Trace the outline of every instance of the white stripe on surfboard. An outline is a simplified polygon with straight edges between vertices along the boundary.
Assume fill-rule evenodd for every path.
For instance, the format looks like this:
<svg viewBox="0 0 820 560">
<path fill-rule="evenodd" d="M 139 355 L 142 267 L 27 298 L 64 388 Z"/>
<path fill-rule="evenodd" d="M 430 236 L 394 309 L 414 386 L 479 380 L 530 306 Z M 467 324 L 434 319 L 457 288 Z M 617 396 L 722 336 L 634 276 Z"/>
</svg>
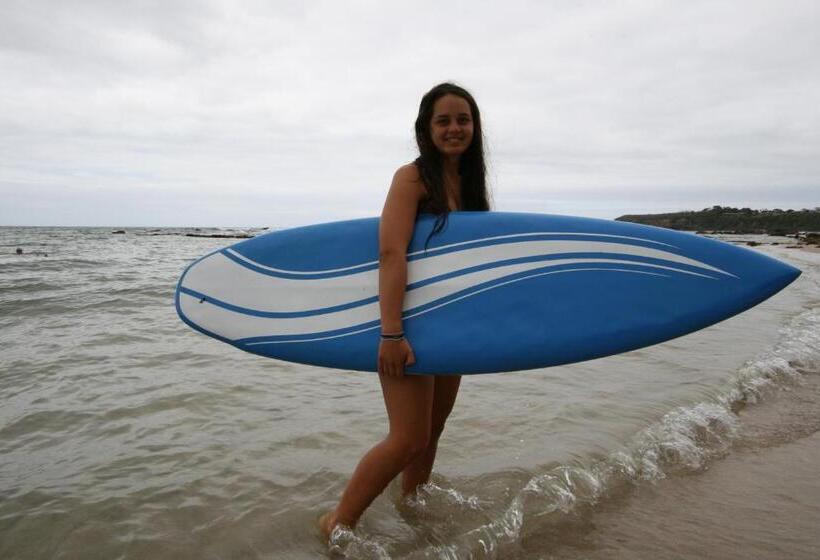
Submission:
<svg viewBox="0 0 820 560">
<path fill-rule="evenodd" d="M 188 319 L 205 329 L 232 340 L 260 336 L 296 335 L 349 328 L 380 319 L 378 302 L 317 315 L 283 318 L 266 318 L 229 310 L 191 296 L 180 293 L 181 310 Z M 646 269 L 665 270 L 713 279 L 709 276 L 674 267 L 616 259 L 561 259 L 553 261 L 527 262 L 476 271 L 423 286 L 407 292 L 404 302 L 404 310 L 410 310 L 433 303 L 456 293 L 484 283 L 511 275 L 546 267 L 553 268 L 564 265 L 609 264 L 628 264 Z M 371 293 L 376 294 L 377 270 L 372 270 Z"/>
<path fill-rule="evenodd" d="M 666 275 L 650 272 L 638 271 L 627 269 L 605 268 L 593 268 L 570 269 L 542 272 L 513 279 L 486 287 L 452 299 L 431 307 L 409 315 L 404 318 L 406 320 L 422 315 L 455 302 L 459 301 L 502 286 L 545 275 L 585 271 L 598 271 L 631 273 L 665 277 Z M 247 346 L 254 346 L 274 344 L 313 342 L 345 337 L 369 331 L 379 329 L 380 325 L 337 334 L 320 336 L 309 338 L 289 339 L 285 339 L 270 341 L 259 341 L 246 343 Z"/>
<path fill-rule="evenodd" d="M 283 278 L 260 273 L 238 263 L 220 253 L 215 253 L 190 268 L 183 281 L 184 287 L 234 306 L 265 312 L 302 312 L 346 305 L 377 295 L 378 270 L 372 269 L 334 277 L 305 279 Z M 704 263 L 665 251 L 627 244 L 570 240 L 537 240 L 469 248 L 462 251 L 445 253 L 411 261 L 408 267 L 408 283 L 412 284 L 475 266 L 488 265 L 503 260 L 551 255 L 556 256 L 566 253 L 589 252 L 603 253 L 615 258 L 622 255 L 656 259 L 690 266 L 732 276 L 728 273 Z"/>
<path fill-rule="evenodd" d="M 526 233 L 499 235 L 448 244 L 428 249 L 408 253 L 408 257 L 420 255 L 434 255 L 448 249 L 466 245 L 472 245 L 507 239 L 516 239 L 548 235 L 566 235 L 624 239 L 639 241 L 673 248 L 677 248 L 677 246 L 649 239 L 621 235 L 572 232 L 531 232 Z M 326 274 L 336 274 L 347 271 L 352 271 L 377 265 L 379 261 L 371 261 L 350 266 L 331 269 L 325 269 L 310 271 L 303 271 L 273 267 L 256 262 L 229 247 L 226 251 L 236 258 L 253 266 L 273 273 L 307 277 Z"/>
</svg>

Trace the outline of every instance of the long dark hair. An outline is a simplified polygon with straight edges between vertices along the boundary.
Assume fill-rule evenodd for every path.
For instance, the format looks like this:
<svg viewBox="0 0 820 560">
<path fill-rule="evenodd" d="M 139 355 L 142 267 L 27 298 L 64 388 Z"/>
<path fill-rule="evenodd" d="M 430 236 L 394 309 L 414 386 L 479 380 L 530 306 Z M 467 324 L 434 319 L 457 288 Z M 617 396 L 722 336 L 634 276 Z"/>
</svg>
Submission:
<svg viewBox="0 0 820 560">
<path fill-rule="evenodd" d="M 471 94 L 463 88 L 452 83 L 446 82 L 435 86 L 422 97 L 417 118 L 415 122 L 415 135 L 420 155 L 414 162 L 426 187 L 427 193 L 426 206 L 438 216 L 427 241 L 446 226 L 449 208 L 444 182 L 441 155 L 432 140 L 430 126 L 436 101 L 447 94 L 457 95 L 467 101 L 470 107 L 473 123 L 473 137 L 468 149 L 460 156 L 458 172 L 461 178 L 460 197 L 462 210 L 485 211 L 490 210 L 486 181 L 486 168 L 484 156 L 483 137 L 479 108 Z"/>
</svg>

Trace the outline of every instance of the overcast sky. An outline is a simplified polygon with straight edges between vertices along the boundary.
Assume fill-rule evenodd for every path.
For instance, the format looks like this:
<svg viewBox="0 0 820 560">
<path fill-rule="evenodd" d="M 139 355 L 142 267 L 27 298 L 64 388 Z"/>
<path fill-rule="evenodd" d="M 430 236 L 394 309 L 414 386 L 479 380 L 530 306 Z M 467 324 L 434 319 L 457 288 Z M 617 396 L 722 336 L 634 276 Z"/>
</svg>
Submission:
<svg viewBox="0 0 820 560">
<path fill-rule="evenodd" d="M 439 81 L 454 80 L 474 93 L 483 115 L 494 209 L 613 218 L 623 214 L 699 209 L 714 205 L 793 208 L 820 206 L 820 3 L 816 0 L 659 1 L 427 2 L 269 1 L 147 2 L 0 0 L 0 225 L 289 226 L 379 214 L 394 169 L 416 157 L 412 128 L 421 95 Z"/>
</svg>

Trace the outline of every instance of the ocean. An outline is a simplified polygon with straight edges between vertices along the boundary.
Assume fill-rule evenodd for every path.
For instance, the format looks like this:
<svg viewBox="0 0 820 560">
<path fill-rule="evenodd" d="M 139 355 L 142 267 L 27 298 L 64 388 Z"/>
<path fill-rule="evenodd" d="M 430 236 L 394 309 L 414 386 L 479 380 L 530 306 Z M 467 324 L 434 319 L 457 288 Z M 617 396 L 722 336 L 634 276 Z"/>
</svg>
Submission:
<svg viewBox="0 0 820 560">
<path fill-rule="evenodd" d="M 178 319 L 173 305 L 174 285 L 187 264 L 199 256 L 238 240 L 184 236 L 193 229 L 103 228 L 2 228 L 0 235 L 0 559 L 311 559 L 324 557 L 378 559 L 497 559 L 820 558 L 820 305 L 820 253 L 786 246 L 794 240 L 763 236 L 719 236 L 733 242 L 763 241 L 754 248 L 799 267 L 804 274 L 785 290 L 751 310 L 696 333 L 636 351 L 582 363 L 524 372 L 466 377 L 442 439 L 431 483 L 412 500 L 401 501 L 395 483 L 371 506 L 354 533 L 342 533 L 329 552 L 316 531 L 316 517 L 334 505 L 360 456 L 386 433 L 386 417 L 376 374 L 332 370 L 276 361 L 246 354 L 191 330 Z M 214 228 L 196 233 L 227 233 Z"/>
</svg>

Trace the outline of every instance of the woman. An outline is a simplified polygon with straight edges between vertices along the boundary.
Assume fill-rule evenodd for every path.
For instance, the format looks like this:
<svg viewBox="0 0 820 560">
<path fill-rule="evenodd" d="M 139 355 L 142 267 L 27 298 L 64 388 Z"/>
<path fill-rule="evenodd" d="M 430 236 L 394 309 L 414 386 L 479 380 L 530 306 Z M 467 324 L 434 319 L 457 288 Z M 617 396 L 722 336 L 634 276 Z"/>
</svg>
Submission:
<svg viewBox="0 0 820 560">
<path fill-rule="evenodd" d="M 398 473 L 402 473 L 402 492 L 406 497 L 429 480 L 439 438 L 457 395 L 461 379 L 459 375 L 436 376 L 404 375 L 404 369 L 415 362 L 410 341 L 404 336 L 401 315 L 407 280 L 406 249 L 412 237 L 417 214 L 425 212 L 437 214 L 433 235 L 443 228 L 450 210 L 489 210 L 480 115 L 475 101 L 467 91 L 451 83 L 442 83 L 430 90 L 422 99 L 415 125 L 416 139 L 420 155 L 414 162 L 399 168 L 395 174 L 382 212 L 379 231 L 379 295 L 381 318 L 381 339 L 378 351 L 378 370 L 389 421 L 389 432 L 386 438 L 365 454 L 354 472 L 337 507 L 320 518 L 319 526 L 327 539 L 338 524 L 353 528 L 364 511 Z"/>
</svg>

